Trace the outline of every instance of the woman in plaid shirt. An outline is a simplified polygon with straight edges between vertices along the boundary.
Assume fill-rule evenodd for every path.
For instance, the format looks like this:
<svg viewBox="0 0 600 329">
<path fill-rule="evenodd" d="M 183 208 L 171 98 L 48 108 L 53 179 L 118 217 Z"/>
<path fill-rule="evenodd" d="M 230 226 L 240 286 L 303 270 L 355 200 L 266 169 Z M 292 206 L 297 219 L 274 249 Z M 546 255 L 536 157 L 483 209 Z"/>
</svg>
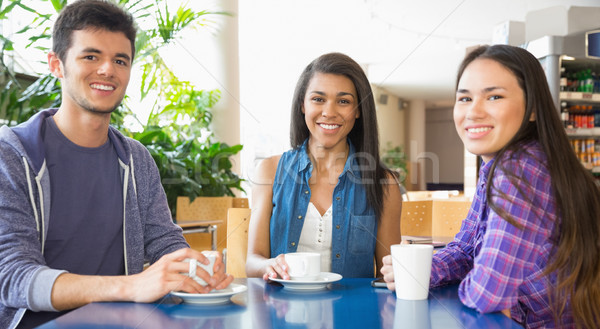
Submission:
<svg viewBox="0 0 600 329">
<path fill-rule="evenodd" d="M 529 328 L 554 327 L 598 328 L 600 323 L 600 191 L 592 176 L 578 161 L 571 147 L 553 102 L 542 67 L 535 57 L 524 49 L 503 45 L 480 47 L 468 54 L 459 68 L 454 116 L 457 131 L 468 151 L 482 157 L 482 161 L 476 193 L 470 210 L 453 242 L 433 255 L 431 287 L 460 282 L 459 297 L 464 304 L 481 312 L 510 311 L 511 318 Z M 390 289 L 394 289 L 391 256 L 385 256 L 382 271 Z"/>
</svg>

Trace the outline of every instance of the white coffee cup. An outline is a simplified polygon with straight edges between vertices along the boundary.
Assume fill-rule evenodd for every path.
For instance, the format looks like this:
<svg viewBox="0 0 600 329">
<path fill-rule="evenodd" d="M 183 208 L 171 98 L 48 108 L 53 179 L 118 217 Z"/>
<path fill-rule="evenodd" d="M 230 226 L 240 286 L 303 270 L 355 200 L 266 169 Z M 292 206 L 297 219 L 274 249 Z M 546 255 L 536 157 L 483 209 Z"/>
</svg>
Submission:
<svg viewBox="0 0 600 329">
<path fill-rule="evenodd" d="M 320 266 L 321 264 L 321 256 L 319 253 L 302 252 L 290 253 L 283 255 L 288 266 L 288 270 L 287 271 L 290 276 L 291 280 L 297 280 L 310 281 L 318 279 L 321 272 Z"/>
<path fill-rule="evenodd" d="M 206 265 L 200 262 L 195 259 L 189 258 L 184 259 L 183 262 L 189 262 L 189 268 L 188 273 L 183 273 L 193 279 L 201 285 L 206 287 L 207 283 L 205 281 L 196 275 L 197 267 L 199 267 L 205 270 L 211 277 L 214 273 L 214 267 L 217 256 L 213 253 L 203 252 L 204 256 L 209 260 L 209 264 Z"/>
<path fill-rule="evenodd" d="M 396 291 L 396 298 L 405 300 L 423 300 L 428 298 L 429 287 L 433 250 L 433 245 L 402 244 L 391 245 L 391 251 L 393 268 Z"/>
</svg>

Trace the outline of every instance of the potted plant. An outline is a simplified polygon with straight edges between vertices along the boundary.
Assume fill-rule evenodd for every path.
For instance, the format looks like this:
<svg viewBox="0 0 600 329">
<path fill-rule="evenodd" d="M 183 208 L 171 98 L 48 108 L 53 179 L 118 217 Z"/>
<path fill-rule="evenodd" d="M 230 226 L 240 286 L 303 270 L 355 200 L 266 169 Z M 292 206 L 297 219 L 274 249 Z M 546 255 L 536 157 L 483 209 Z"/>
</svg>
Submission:
<svg viewBox="0 0 600 329">
<path fill-rule="evenodd" d="M 189 197 L 191 203 L 197 196 L 234 196 L 234 189 L 243 191 L 241 185 L 242 179 L 232 171 L 232 165 L 231 158 L 242 149 L 242 145 L 229 145 L 213 140 L 213 135 L 209 128 L 212 118 L 210 110 L 218 100 L 220 95 L 218 90 L 208 91 L 196 90 L 189 83 L 181 82 L 164 90 L 164 95 L 169 101 L 166 106 L 156 106 L 151 112 L 147 120 L 143 125 L 143 130 L 139 132 L 133 132 L 123 129 L 126 133 L 146 146 L 158 166 L 163 186 L 174 218 L 176 218 L 177 198 L 181 196 Z M 134 113 L 128 113 L 127 116 L 138 119 Z"/>
<path fill-rule="evenodd" d="M 386 147 L 383 151 L 382 161 L 390 170 L 394 171 L 397 175 L 398 180 L 402 185 L 406 179 L 407 173 L 407 165 L 406 156 L 401 145 L 394 146 L 391 142 L 387 142 Z"/>
</svg>

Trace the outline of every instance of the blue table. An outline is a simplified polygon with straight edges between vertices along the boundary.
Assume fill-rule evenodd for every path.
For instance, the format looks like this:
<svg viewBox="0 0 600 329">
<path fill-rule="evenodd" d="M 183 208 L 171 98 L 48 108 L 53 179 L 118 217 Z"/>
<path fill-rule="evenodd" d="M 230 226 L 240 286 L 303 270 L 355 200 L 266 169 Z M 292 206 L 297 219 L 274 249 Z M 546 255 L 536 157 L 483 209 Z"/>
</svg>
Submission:
<svg viewBox="0 0 600 329">
<path fill-rule="evenodd" d="M 297 292 L 289 291 L 277 283 L 267 283 L 257 277 L 247 279 L 236 279 L 236 283 L 247 285 L 248 290 L 231 298 L 231 304 L 208 306 L 185 304 L 179 298 L 169 295 L 154 304 L 131 303 L 127 302 L 93 303 L 70 312 L 40 327 L 44 329 L 59 328 L 165 328 L 173 329 L 208 328 L 347 328 L 426 328 L 489 328 L 522 328 L 502 313 L 481 314 L 460 304 L 457 294 L 457 285 L 430 290 L 429 299 L 424 301 L 410 301 L 396 300 L 394 293 L 382 288 L 371 288 L 370 283 L 371 279 L 345 279 L 329 285 L 327 290 L 316 292 Z"/>
</svg>

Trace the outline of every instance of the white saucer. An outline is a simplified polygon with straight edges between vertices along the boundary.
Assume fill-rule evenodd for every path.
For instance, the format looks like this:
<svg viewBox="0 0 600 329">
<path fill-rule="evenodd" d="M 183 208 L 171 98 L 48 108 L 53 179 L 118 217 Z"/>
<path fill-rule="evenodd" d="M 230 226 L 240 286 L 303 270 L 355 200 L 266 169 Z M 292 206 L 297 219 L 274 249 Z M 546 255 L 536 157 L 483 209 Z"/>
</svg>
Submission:
<svg viewBox="0 0 600 329">
<path fill-rule="evenodd" d="M 328 284 L 341 280 L 343 278 L 340 274 L 328 272 L 322 272 L 317 279 L 308 281 L 300 280 L 284 280 L 279 278 L 271 279 L 270 280 L 281 283 L 285 289 L 299 291 L 321 290 L 326 289 Z"/>
<path fill-rule="evenodd" d="M 231 296 L 246 291 L 247 287 L 244 285 L 232 283 L 230 286 L 225 289 L 213 291 L 209 293 L 203 294 L 194 294 L 182 292 L 172 291 L 171 294 L 172 295 L 182 298 L 185 303 L 196 304 L 212 304 L 210 305 L 223 304 L 229 302 Z"/>
</svg>

